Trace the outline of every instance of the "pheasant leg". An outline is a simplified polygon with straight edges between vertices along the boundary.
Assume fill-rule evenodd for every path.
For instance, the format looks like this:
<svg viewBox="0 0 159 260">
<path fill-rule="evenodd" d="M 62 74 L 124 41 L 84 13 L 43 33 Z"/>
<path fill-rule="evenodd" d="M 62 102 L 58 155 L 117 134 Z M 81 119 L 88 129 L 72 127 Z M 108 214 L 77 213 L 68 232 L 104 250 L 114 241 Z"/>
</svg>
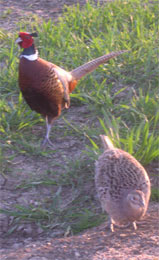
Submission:
<svg viewBox="0 0 159 260">
<path fill-rule="evenodd" d="M 108 226 L 110 228 L 111 232 L 114 232 L 114 221 L 113 220 L 109 215 Z"/>
<path fill-rule="evenodd" d="M 49 137 L 53 122 L 50 123 L 48 120 L 48 118 L 46 115 L 46 134 L 42 143 L 42 147 L 45 147 L 48 142 L 49 146 L 51 146 L 52 148 L 53 144 L 50 140 Z"/>
<path fill-rule="evenodd" d="M 134 230 L 137 230 L 137 226 L 135 221 L 133 222 L 132 223 Z"/>
</svg>

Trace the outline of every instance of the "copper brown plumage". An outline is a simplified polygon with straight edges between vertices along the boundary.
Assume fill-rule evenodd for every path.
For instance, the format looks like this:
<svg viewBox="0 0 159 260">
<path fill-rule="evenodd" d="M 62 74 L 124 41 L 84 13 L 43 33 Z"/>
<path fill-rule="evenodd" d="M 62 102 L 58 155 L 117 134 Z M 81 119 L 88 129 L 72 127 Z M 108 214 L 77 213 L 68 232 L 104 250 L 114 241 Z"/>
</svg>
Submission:
<svg viewBox="0 0 159 260">
<path fill-rule="evenodd" d="M 73 91 L 77 83 L 82 77 L 96 69 L 99 65 L 104 63 L 110 59 L 115 57 L 127 51 L 124 50 L 115 52 L 102 56 L 87 63 L 69 72 L 68 72 L 54 64 L 42 59 L 38 57 L 38 53 L 34 45 L 33 36 L 37 36 L 36 33 L 32 34 L 21 32 L 16 42 L 24 49 L 20 57 L 19 72 L 19 86 L 22 92 L 24 98 L 32 110 L 34 110 L 42 115 L 46 118 L 46 124 L 47 128 L 46 135 L 43 144 L 44 146 L 47 142 L 51 144 L 49 139 L 49 135 L 53 122 L 56 118 L 60 116 L 61 110 L 65 108 L 69 108 L 70 104 L 70 98 L 69 94 Z"/>
</svg>

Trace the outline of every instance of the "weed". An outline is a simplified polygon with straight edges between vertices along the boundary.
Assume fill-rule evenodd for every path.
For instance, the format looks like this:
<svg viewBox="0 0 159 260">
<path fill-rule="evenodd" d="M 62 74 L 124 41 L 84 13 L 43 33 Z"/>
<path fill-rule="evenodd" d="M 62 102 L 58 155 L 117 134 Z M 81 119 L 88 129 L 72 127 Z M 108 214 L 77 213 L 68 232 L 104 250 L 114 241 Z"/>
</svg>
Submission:
<svg viewBox="0 0 159 260">
<path fill-rule="evenodd" d="M 155 188 L 153 187 L 151 191 L 151 200 L 154 201 L 159 202 L 159 188 Z"/>
</svg>

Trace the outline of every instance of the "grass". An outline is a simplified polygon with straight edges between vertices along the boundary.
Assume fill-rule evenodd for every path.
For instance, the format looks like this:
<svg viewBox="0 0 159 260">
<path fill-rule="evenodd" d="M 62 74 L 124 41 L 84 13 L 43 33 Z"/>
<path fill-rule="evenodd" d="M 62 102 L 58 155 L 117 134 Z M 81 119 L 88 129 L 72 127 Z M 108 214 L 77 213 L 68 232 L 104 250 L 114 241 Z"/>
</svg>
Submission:
<svg viewBox="0 0 159 260">
<path fill-rule="evenodd" d="M 152 188 L 151 195 L 151 200 L 154 201 L 159 202 L 159 189 L 157 188 Z"/>
<path fill-rule="evenodd" d="M 127 151 L 133 155 L 144 165 L 150 164 L 159 159 L 159 114 L 158 73 L 159 69 L 158 54 L 158 33 L 157 28 L 159 11 L 157 2 L 133 0 L 134 1 L 116 1 L 108 3 L 104 6 L 98 8 L 88 2 L 82 11 L 79 6 L 73 7 L 68 7 L 63 16 L 56 25 L 51 21 L 41 21 L 38 17 L 18 24 L 17 33 L 0 31 L 1 44 L 0 63 L 2 70 L 0 77 L 0 91 L 1 95 L 0 102 L 0 140 L 1 144 L 0 161 L 3 176 L 9 177 L 13 172 L 6 162 L 10 161 L 10 165 L 15 158 L 23 155 L 26 159 L 30 159 L 48 164 L 48 176 L 34 178 L 28 177 L 26 181 L 22 181 L 18 186 L 21 191 L 25 190 L 29 192 L 39 187 L 54 187 L 55 194 L 50 198 L 51 202 L 41 198 L 38 207 L 32 206 L 16 205 L 10 208 L 0 209 L 3 213 L 14 216 L 17 224 L 21 221 L 32 221 L 46 227 L 54 227 L 57 223 L 66 230 L 70 229 L 75 233 L 91 226 L 96 226 L 98 217 L 100 223 L 103 218 L 99 213 L 98 207 L 93 195 L 88 193 L 84 187 L 93 183 L 94 167 L 94 160 L 101 154 L 99 134 L 104 133 L 109 136 L 115 145 Z M 76 112 L 76 107 L 87 107 L 84 124 L 70 120 L 69 112 L 64 116 L 64 125 L 56 124 L 50 138 L 65 137 L 76 138 L 86 144 L 82 155 L 88 159 L 81 157 L 72 161 L 63 146 L 63 152 L 59 149 L 40 151 L 40 144 L 44 129 L 44 121 L 41 116 L 31 110 L 23 100 L 18 88 L 18 57 L 20 53 L 14 42 L 19 30 L 32 31 L 36 30 L 39 36 L 36 40 L 40 56 L 68 70 L 72 69 L 94 58 L 109 52 L 124 49 L 130 50 L 129 52 L 121 55 L 107 64 L 101 66 L 95 71 L 83 79 L 71 95 L 71 101 Z M 62 193 L 65 189 L 70 190 L 73 197 L 71 202 L 65 209 L 61 210 L 60 201 L 64 198 Z M 57 167 L 56 163 L 49 160 L 55 157 L 57 152 L 59 156 L 58 172 L 52 169 Z M 156 200 L 157 192 L 153 191 L 152 199 Z M 62 191 L 57 195 L 56 191 L 61 187 Z M 76 197 L 76 190 L 80 191 Z M 8 15 L 10 10 L 4 16 Z"/>
</svg>

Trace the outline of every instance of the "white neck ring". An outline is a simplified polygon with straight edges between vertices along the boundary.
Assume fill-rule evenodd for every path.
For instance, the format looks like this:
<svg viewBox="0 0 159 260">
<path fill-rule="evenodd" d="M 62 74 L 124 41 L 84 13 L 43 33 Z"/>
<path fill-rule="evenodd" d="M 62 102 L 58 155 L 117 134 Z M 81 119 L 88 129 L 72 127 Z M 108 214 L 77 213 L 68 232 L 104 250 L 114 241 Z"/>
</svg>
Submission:
<svg viewBox="0 0 159 260">
<path fill-rule="evenodd" d="M 27 55 L 22 55 L 24 54 L 20 55 L 20 59 L 21 58 L 23 57 L 30 61 L 34 61 L 38 59 L 38 52 L 37 50 L 35 54 Z"/>
</svg>

